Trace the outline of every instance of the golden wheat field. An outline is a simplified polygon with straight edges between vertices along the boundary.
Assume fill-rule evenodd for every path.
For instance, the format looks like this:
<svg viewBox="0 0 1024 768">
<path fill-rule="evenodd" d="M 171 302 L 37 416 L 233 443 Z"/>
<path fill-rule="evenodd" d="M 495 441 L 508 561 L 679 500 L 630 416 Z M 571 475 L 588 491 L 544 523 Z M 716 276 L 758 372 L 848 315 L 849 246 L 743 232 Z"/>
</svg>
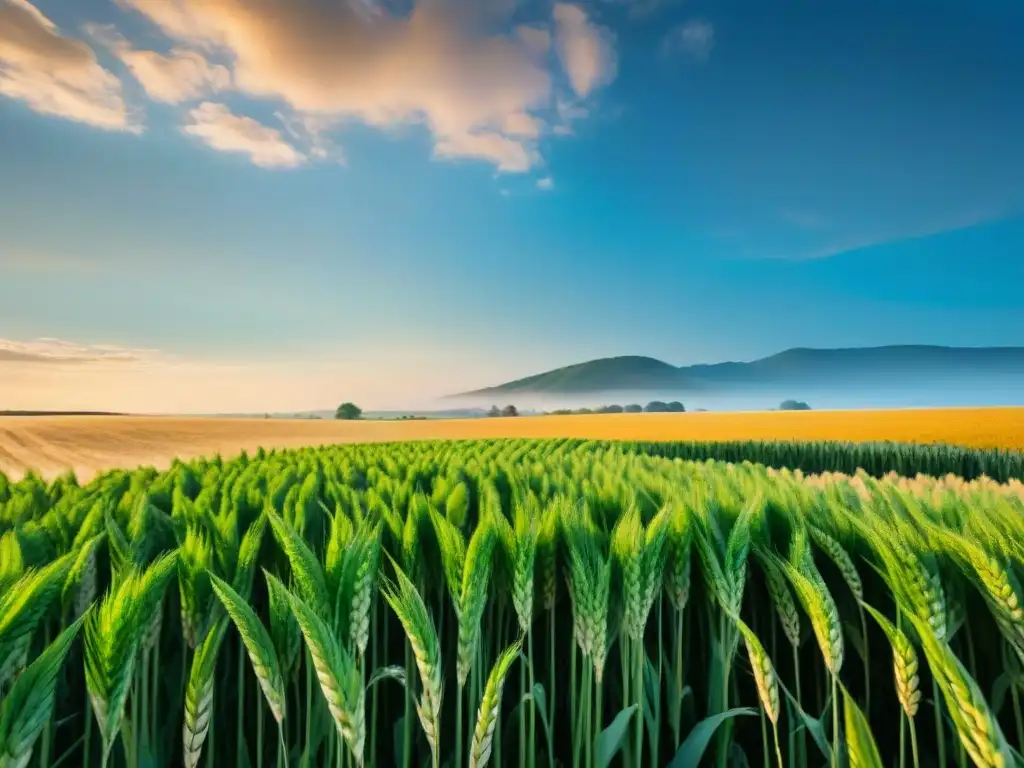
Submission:
<svg viewBox="0 0 1024 768">
<path fill-rule="evenodd" d="M 50 477 L 71 468 L 83 480 L 104 469 L 147 465 L 165 468 L 174 457 L 189 458 L 217 453 L 227 456 L 264 447 L 268 449 L 351 442 L 509 437 L 567 437 L 638 440 L 727 440 L 826 439 L 859 441 L 882 440 L 929 443 L 943 442 L 975 447 L 1024 448 L 1024 408 L 967 409 L 647 414 L 527 417 L 490 419 L 399 421 L 340 421 L 80 416 L 0 417 L 0 471 L 16 477 L 31 469 Z"/>
</svg>

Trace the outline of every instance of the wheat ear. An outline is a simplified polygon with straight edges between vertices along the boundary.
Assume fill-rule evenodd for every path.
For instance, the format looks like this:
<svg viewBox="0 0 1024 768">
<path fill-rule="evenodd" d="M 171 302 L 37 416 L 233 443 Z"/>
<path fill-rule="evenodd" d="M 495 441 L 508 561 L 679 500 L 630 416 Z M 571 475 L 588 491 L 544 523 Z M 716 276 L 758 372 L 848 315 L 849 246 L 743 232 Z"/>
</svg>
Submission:
<svg viewBox="0 0 1024 768">
<path fill-rule="evenodd" d="M 291 566 L 293 579 L 304 602 L 322 618 L 326 618 L 332 615 L 334 611 L 329 595 L 323 570 L 316 556 L 295 529 L 281 518 L 269 505 L 265 511 L 279 545 L 286 555 Z"/>
<path fill-rule="evenodd" d="M 841 624 L 837 608 L 831 595 L 821 578 L 807 575 L 791 563 L 772 555 L 775 564 L 789 580 L 798 598 L 808 615 L 826 666 L 833 677 L 838 677 L 844 658 L 844 645 Z"/>
<path fill-rule="evenodd" d="M 203 746 L 208 735 L 213 712 L 214 680 L 217 659 L 227 625 L 227 617 L 222 614 L 207 633 L 194 654 L 185 693 L 184 706 L 183 741 L 184 761 L 186 768 L 195 768 L 199 763 Z"/>
<path fill-rule="evenodd" d="M 773 726 L 777 726 L 780 713 L 780 700 L 778 679 L 773 665 L 768 655 L 756 634 L 737 616 L 730 617 L 742 634 L 748 653 L 762 707 Z"/>
<path fill-rule="evenodd" d="M 975 763 L 983 768 L 1003 768 L 1014 765 L 1013 756 L 999 725 L 975 680 L 971 677 L 945 641 L 938 638 L 929 623 L 908 612 L 907 617 L 916 629 L 933 675 L 946 701 L 948 712 L 956 727 L 958 734 L 966 752 Z"/>
<path fill-rule="evenodd" d="M 51 717 L 56 686 L 61 668 L 74 639 L 86 618 L 85 613 L 63 631 L 25 670 L 15 682 L 5 699 L 0 714 L 0 768 L 25 768 L 31 760 L 34 743 Z"/>
<path fill-rule="evenodd" d="M 287 591 L 283 584 L 269 573 L 264 572 L 270 589 L 284 591 L 307 645 L 324 697 L 338 733 L 348 746 L 357 765 L 363 765 L 365 738 L 365 714 L 363 681 L 358 665 L 345 647 L 334 635 L 330 626 L 316 611 L 301 598 Z"/>
<path fill-rule="evenodd" d="M 269 634 L 252 609 L 233 588 L 215 576 L 211 575 L 212 588 L 236 627 L 246 648 L 254 671 L 272 714 L 280 726 L 285 715 L 286 697 L 285 686 L 276 651 Z"/>
<path fill-rule="evenodd" d="M 98 722 L 103 743 L 104 760 L 108 759 L 115 739 L 121 727 L 125 705 L 132 680 L 137 653 L 145 632 L 162 601 L 167 584 L 174 572 L 177 557 L 171 555 L 158 559 L 147 571 L 125 570 L 119 584 L 104 599 L 97 610 L 90 614 L 85 624 L 85 673 L 87 690 Z"/>
<path fill-rule="evenodd" d="M 415 707 L 432 753 L 434 768 L 440 765 L 439 739 L 443 681 L 441 663 L 441 651 L 435 627 L 421 596 L 409 578 L 389 555 L 396 575 L 397 584 L 385 580 L 382 586 L 382 593 L 401 623 L 411 646 L 422 684 L 422 697 Z"/>
<path fill-rule="evenodd" d="M 72 555 L 68 554 L 39 570 L 29 571 L 16 580 L 0 598 L 0 686 L 4 685 L 7 681 L 24 663 L 32 636 L 40 620 L 57 596 L 72 565 Z"/>
<path fill-rule="evenodd" d="M 866 717 L 848 693 L 844 690 L 844 725 L 846 737 L 848 762 L 849 768 L 884 768 L 877 746 Z"/>
<path fill-rule="evenodd" d="M 469 768 L 485 768 L 491 756 L 494 735 L 499 719 L 503 686 L 512 663 L 518 658 L 521 647 L 521 639 L 503 651 L 492 668 L 485 687 L 478 715 L 470 752 Z"/>
<path fill-rule="evenodd" d="M 874 618 L 888 638 L 893 650 L 895 683 L 900 704 L 908 718 L 913 718 L 917 713 L 922 695 L 919 689 L 919 662 L 916 650 L 906 634 L 870 605 L 864 603 L 863 607 Z"/>
</svg>

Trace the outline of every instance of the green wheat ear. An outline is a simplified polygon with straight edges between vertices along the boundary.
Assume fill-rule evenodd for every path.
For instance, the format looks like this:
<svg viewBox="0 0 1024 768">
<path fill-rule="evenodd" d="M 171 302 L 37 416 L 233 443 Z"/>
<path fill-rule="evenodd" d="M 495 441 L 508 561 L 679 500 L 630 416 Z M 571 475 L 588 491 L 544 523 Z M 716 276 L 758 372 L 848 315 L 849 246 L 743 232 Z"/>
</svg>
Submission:
<svg viewBox="0 0 1024 768">
<path fill-rule="evenodd" d="M 83 614 L 84 608 L 92 602 L 96 595 L 98 579 L 97 563 L 97 550 L 105 537 L 105 533 L 100 533 L 84 542 L 75 552 L 73 561 L 63 585 L 61 595 L 62 611 L 75 610 L 74 619 Z"/>
<path fill-rule="evenodd" d="M 866 717 L 849 694 L 844 689 L 844 718 L 849 768 L 884 768 L 877 746 Z"/>
<path fill-rule="evenodd" d="M 434 766 L 439 764 L 439 745 L 441 705 L 443 692 L 443 680 L 441 664 L 441 651 L 435 627 L 421 596 L 409 578 L 389 555 L 396 576 L 397 584 L 384 579 L 382 586 L 382 593 L 401 623 L 410 643 L 420 676 L 423 690 L 421 698 L 417 705 L 417 713 L 432 753 Z"/>
<path fill-rule="evenodd" d="M 238 630 L 249 656 L 252 666 L 273 716 L 280 725 L 284 721 L 286 701 L 284 679 L 282 675 L 275 648 L 269 634 L 252 609 L 226 582 L 211 574 L 211 582 L 215 593 Z"/>
<path fill-rule="evenodd" d="M 189 677 L 185 693 L 183 735 L 184 761 L 186 768 L 194 768 L 198 765 L 203 747 L 209 731 L 213 710 L 215 667 L 227 625 L 227 617 L 222 614 L 200 644 L 193 658 Z"/>
<path fill-rule="evenodd" d="M 363 679 L 358 666 L 350 653 L 334 635 L 331 627 L 316 611 L 301 598 L 289 592 L 277 578 L 265 571 L 265 576 L 270 589 L 284 593 L 291 607 L 307 645 L 324 697 L 338 733 L 348 746 L 358 766 L 363 765 L 365 738 L 365 713 Z"/>
<path fill-rule="evenodd" d="M 732 620 L 740 631 L 744 639 L 755 680 L 756 687 L 765 713 L 773 725 L 777 725 L 780 714 L 780 700 L 778 679 L 773 665 L 767 653 L 756 634 L 738 617 L 732 616 Z"/>
<path fill-rule="evenodd" d="M 502 690 L 511 665 L 519 657 L 522 641 L 520 640 L 503 651 L 493 666 L 487 681 L 479 710 L 470 753 L 470 768 L 484 768 L 489 761 L 492 751 L 494 733 L 498 724 L 501 707 Z"/>
<path fill-rule="evenodd" d="M 158 559 L 146 571 L 126 570 L 120 582 L 104 599 L 97 610 L 90 614 L 85 624 L 85 669 L 86 685 L 103 741 L 104 756 L 109 755 L 122 723 L 125 705 L 132 680 L 137 653 L 147 627 L 157 613 L 168 583 L 176 568 L 176 556 L 172 554 Z"/>
<path fill-rule="evenodd" d="M 328 592 L 324 571 L 316 556 L 296 530 L 277 514 L 269 505 L 265 511 L 279 545 L 286 555 L 291 566 L 293 578 L 304 601 L 323 618 L 333 615 L 333 605 Z"/>
<path fill-rule="evenodd" d="M 0 536 L 0 595 L 6 595 L 10 587 L 22 574 L 24 570 L 24 559 L 16 531 L 12 529 Z"/>
<path fill-rule="evenodd" d="M 1004 768 L 1015 764 L 1012 752 L 996 719 L 977 684 L 957 658 L 944 640 L 939 639 L 929 623 L 907 611 L 906 618 L 914 625 L 937 684 L 945 699 L 950 717 L 953 721 L 965 750 L 976 765 L 988 768 Z"/>
<path fill-rule="evenodd" d="M 71 645 L 88 614 L 84 614 L 62 632 L 19 677 L 4 700 L 0 716 L 0 768 L 25 768 L 30 762 L 34 744 L 50 717 L 53 709 L 54 695 L 60 671 Z"/>
<path fill-rule="evenodd" d="M 32 636 L 39 622 L 61 590 L 73 562 L 73 555 L 68 554 L 39 570 L 27 572 L 14 582 L 0 598 L 0 687 L 24 664 Z"/>
<path fill-rule="evenodd" d="M 265 514 L 260 514 L 250 526 L 243 537 L 241 542 L 232 585 L 235 591 L 246 597 L 250 595 L 256 568 L 263 541 L 263 537 L 267 523 L 267 518 Z"/>
</svg>

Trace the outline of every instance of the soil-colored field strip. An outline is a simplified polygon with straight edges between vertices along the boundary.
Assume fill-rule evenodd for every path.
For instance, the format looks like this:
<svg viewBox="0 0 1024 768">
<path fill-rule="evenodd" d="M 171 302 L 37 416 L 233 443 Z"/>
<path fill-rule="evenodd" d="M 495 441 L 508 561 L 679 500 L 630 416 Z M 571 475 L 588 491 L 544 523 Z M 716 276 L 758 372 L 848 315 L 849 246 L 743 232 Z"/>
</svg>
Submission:
<svg viewBox="0 0 1024 768">
<path fill-rule="evenodd" d="M 0 470 L 15 478 L 32 468 L 49 477 L 70 468 L 83 480 L 103 469 L 149 465 L 164 467 L 175 457 L 188 458 L 219 453 L 226 456 L 260 447 L 281 448 L 349 442 L 510 437 L 569 437 L 638 440 L 770 440 L 781 439 L 870 441 L 881 440 L 928 443 L 943 442 L 975 447 L 1024 448 L 1024 408 L 963 409 L 592 415 L 453 420 L 339 422 L 335 421 L 92 416 L 32 417 L 0 417 Z"/>
</svg>

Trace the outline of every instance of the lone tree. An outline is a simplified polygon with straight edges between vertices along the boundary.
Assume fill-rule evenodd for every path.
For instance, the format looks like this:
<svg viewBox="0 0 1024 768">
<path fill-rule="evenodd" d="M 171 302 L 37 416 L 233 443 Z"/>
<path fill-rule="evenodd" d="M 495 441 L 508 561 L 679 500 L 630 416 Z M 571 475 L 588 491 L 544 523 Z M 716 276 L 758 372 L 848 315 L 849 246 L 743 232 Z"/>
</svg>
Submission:
<svg viewBox="0 0 1024 768">
<path fill-rule="evenodd" d="M 780 410 L 812 410 L 806 402 L 789 399 L 782 402 L 779 407 Z"/>
<path fill-rule="evenodd" d="M 504 407 L 501 412 L 501 416 L 506 417 L 515 417 L 519 415 L 517 408 L 513 405 L 509 404 Z"/>
<path fill-rule="evenodd" d="M 488 417 L 498 417 L 502 415 L 501 410 L 494 404 L 490 409 L 487 414 Z"/>
<path fill-rule="evenodd" d="M 356 420 L 362 418 L 362 409 L 353 403 L 349 402 L 345 402 L 338 407 L 335 414 L 335 419 L 342 420 Z"/>
<path fill-rule="evenodd" d="M 671 401 L 666 404 L 668 412 L 675 413 L 681 413 L 686 411 L 683 404 L 677 401 Z"/>
</svg>

